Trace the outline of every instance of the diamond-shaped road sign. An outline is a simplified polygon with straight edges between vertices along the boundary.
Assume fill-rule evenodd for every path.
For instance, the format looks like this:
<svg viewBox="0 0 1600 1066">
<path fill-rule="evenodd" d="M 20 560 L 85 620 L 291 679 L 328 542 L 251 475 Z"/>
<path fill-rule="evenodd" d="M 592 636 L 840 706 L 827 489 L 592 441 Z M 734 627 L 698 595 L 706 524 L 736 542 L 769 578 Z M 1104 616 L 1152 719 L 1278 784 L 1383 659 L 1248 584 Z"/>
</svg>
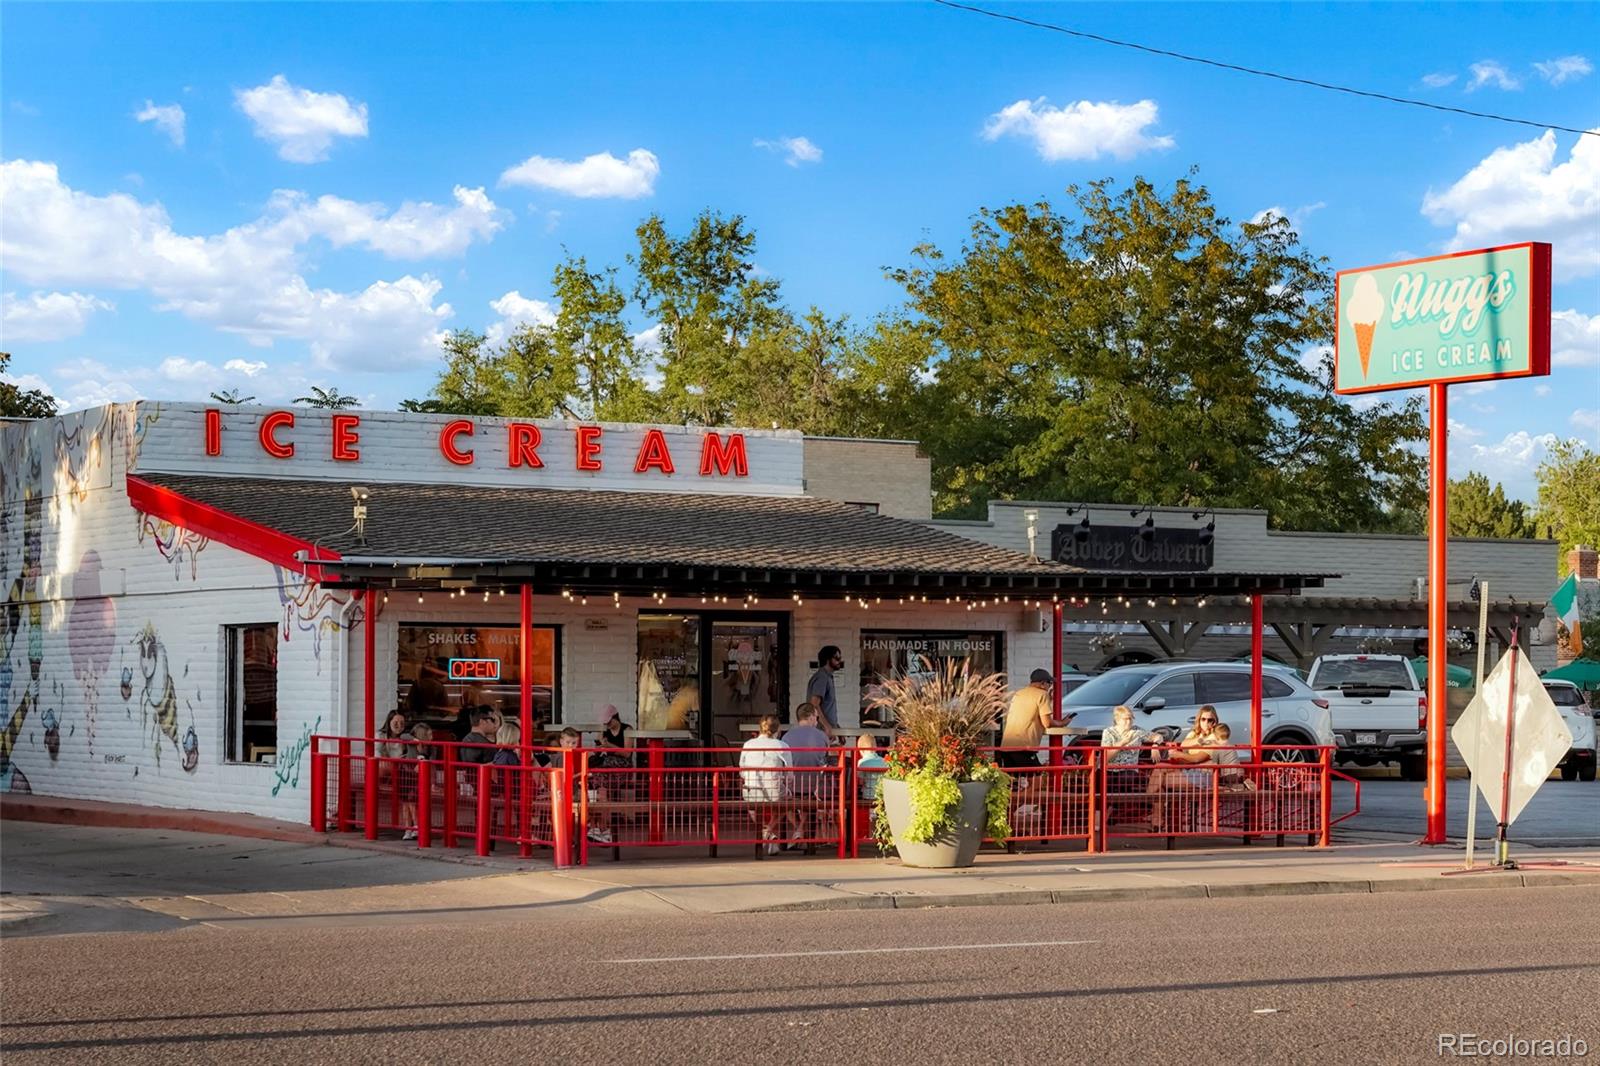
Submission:
<svg viewBox="0 0 1600 1066">
<path fill-rule="evenodd" d="M 1481 789 L 1496 820 L 1511 824 L 1571 747 L 1572 735 L 1523 652 L 1516 652 L 1514 727 L 1508 811 L 1501 811 L 1502 777 L 1505 768 L 1507 712 L 1511 702 L 1512 654 L 1503 656 L 1452 728 L 1451 736 L 1472 772 L 1474 784 Z"/>
</svg>

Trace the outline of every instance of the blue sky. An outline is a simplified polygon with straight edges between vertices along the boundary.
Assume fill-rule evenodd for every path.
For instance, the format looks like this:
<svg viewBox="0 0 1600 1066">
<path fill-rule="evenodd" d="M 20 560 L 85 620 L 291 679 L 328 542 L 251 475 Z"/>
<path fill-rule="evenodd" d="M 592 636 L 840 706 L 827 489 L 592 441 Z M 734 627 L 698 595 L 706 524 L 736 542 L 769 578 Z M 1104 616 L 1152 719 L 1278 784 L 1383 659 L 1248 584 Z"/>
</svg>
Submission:
<svg viewBox="0 0 1600 1066">
<path fill-rule="evenodd" d="M 638 220 L 654 211 L 679 227 L 705 206 L 747 215 L 760 236 L 759 265 L 782 280 L 788 301 L 868 318 L 900 298 L 881 273 L 923 239 L 954 247 L 977 207 L 1060 195 L 1068 183 L 1141 174 L 1166 184 L 1196 166 L 1226 215 L 1243 220 L 1272 207 L 1290 215 L 1308 246 L 1342 268 L 1526 238 L 1555 243 L 1555 372 L 1549 380 L 1453 389 L 1452 473 L 1479 468 L 1525 498 L 1550 435 L 1600 443 L 1600 141 L 1290 86 L 1017 27 L 924 3 L 873 5 L 3 5 L 4 340 L 13 376 L 78 406 L 137 396 L 191 400 L 226 386 L 278 403 L 322 383 L 385 407 L 428 390 L 438 332 L 463 325 L 485 330 L 548 312 L 550 270 L 566 249 L 620 265 Z M 1578 128 L 1600 128 L 1600 9 L 1592 5 L 1038 5 L 1000 8 L 1084 30 L 1369 89 Z"/>
</svg>

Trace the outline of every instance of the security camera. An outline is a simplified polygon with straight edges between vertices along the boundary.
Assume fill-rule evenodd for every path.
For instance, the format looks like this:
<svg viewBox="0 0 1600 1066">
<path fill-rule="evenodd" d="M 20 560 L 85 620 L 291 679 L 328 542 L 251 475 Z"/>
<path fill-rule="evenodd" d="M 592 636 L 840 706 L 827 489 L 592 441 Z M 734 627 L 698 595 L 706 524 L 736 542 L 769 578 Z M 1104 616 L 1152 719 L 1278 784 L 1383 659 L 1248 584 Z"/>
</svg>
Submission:
<svg viewBox="0 0 1600 1066">
<path fill-rule="evenodd" d="M 364 486 L 351 486 L 349 491 L 354 499 L 357 503 L 363 503 L 368 500 L 370 496 L 370 492 L 368 488 Z"/>
</svg>

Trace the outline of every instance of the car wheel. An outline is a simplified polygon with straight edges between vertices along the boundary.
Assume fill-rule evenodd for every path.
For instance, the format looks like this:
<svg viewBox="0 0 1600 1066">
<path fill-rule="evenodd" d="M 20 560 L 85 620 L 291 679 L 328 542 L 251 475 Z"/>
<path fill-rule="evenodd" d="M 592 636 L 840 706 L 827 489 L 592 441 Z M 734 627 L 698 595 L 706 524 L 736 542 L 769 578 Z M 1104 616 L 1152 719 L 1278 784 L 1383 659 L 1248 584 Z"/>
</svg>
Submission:
<svg viewBox="0 0 1600 1066">
<path fill-rule="evenodd" d="M 1403 779 L 1409 781 L 1425 781 L 1427 777 L 1427 763 L 1424 755 L 1404 755 L 1399 761 L 1400 772 Z"/>
<path fill-rule="evenodd" d="M 1559 767 L 1562 781 L 1572 781 L 1578 778 L 1578 768 L 1570 764 L 1564 764 Z"/>
<path fill-rule="evenodd" d="M 1302 748 L 1291 748 L 1287 750 L 1279 749 L 1269 750 L 1264 753 L 1264 761 L 1271 763 L 1285 763 L 1302 764 L 1316 761 L 1316 752 Z M 1271 736 L 1264 742 L 1269 748 L 1274 745 L 1312 745 L 1311 740 L 1297 733 L 1285 733 Z"/>
<path fill-rule="evenodd" d="M 1579 768 L 1577 774 L 1579 781 L 1590 782 L 1594 782 L 1596 779 L 1597 767 L 1593 762 Z"/>
</svg>

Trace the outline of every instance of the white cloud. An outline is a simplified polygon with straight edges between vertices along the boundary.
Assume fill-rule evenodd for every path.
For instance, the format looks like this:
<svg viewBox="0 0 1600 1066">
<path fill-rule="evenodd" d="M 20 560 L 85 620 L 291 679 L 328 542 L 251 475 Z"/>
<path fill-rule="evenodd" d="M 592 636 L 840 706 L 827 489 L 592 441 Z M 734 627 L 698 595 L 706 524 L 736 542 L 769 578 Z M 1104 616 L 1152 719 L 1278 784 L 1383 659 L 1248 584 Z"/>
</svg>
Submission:
<svg viewBox="0 0 1600 1066">
<path fill-rule="evenodd" d="M 823 158 L 823 150 L 804 136 L 798 137 L 781 137 L 774 140 L 756 139 L 753 146 L 785 154 L 785 162 L 792 167 L 797 167 L 804 163 L 820 163 Z"/>
<path fill-rule="evenodd" d="M 1593 67 L 1589 60 L 1581 55 L 1570 55 L 1543 62 L 1536 62 L 1534 66 L 1540 75 L 1553 86 L 1558 86 L 1566 82 L 1580 79 L 1593 72 Z"/>
<path fill-rule="evenodd" d="M 261 361 L 250 361 L 239 359 L 231 359 L 224 363 L 224 370 L 244 375 L 248 378 L 253 378 L 268 368 L 268 363 Z"/>
<path fill-rule="evenodd" d="M 1443 88 L 1457 80 L 1457 75 L 1453 73 L 1441 72 L 1435 72 L 1424 75 L 1421 80 L 1424 85 L 1430 88 Z"/>
<path fill-rule="evenodd" d="M 312 201 L 301 193 L 280 191 L 274 194 L 270 207 L 283 215 L 277 224 L 300 241 L 319 235 L 337 247 L 359 244 L 392 258 L 409 260 L 462 255 L 474 239 L 488 241 L 503 225 L 504 214 L 488 197 L 482 187 L 469 189 L 458 185 L 452 190 L 457 206 L 449 209 L 429 202 L 406 202 L 387 216 L 383 204 L 363 204 L 327 195 Z"/>
<path fill-rule="evenodd" d="M 444 321 L 453 313 L 448 304 L 436 303 L 441 284 L 429 276 L 380 280 L 357 292 L 312 288 L 300 272 L 299 247 L 317 228 L 290 215 L 260 219 L 209 237 L 176 233 L 163 207 L 119 193 L 98 197 L 65 186 L 53 164 L 17 160 L 0 164 L 0 201 L 4 202 L 4 226 L 0 230 L 0 254 L 12 276 L 31 284 L 67 284 L 150 291 L 158 300 L 157 309 L 174 311 L 264 346 L 282 338 L 305 340 L 318 364 L 378 370 L 435 359 Z M 461 240 L 459 226 L 437 241 L 421 241 L 406 225 L 381 240 L 369 226 L 366 240 L 402 252 L 428 245 L 447 249 Z"/>
<path fill-rule="evenodd" d="M 1452 473 L 1474 471 L 1482 473 L 1493 482 L 1501 482 L 1510 496 L 1528 501 L 1536 497 L 1534 472 L 1548 450 L 1559 439 L 1554 433 L 1532 434 L 1520 430 L 1509 434 L 1499 441 L 1491 444 L 1474 443 L 1462 438 L 1459 446 L 1453 433 L 1448 460 Z"/>
<path fill-rule="evenodd" d="M 24 296 L 8 292 L 0 296 L 0 340 L 6 343 L 58 341 L 82 334 L 93 312 L 114 310 L 114 305 L 104 300 L 78 292 L 36 292 Z"/>
<path fill-rule="evenodd" d="M 1520 82 L 1503 64 L 1493 60 L 1484 60 L 1470 65 L 1472 79 L 1465 88 L 1469 93 L 1485 86 L 1492 86 L 1502 90 L 1518 90 L 1521 86 Z"/>
<path fill-rule="evenodd" d="M 1600 315 L 1590 316 L 1571 309 L 1554 312 L 1551 317 L 1551 345 L 1553 365 L 1581 367 L 1600 366 Z"/>
<path fill-rule="evenodd" d="M 179 104 L 159 105 L 148 99 L 143 109 L 135 113 L 134 118 L 141 123 L 152 123 L 169 138 L 176 147 L 183 147 L 185 143 L 185 128 L 186 114 Z"/>
<path fill-rule="evenodd" d="M 1456 227 L 1447 248 L 1453 250 L 1535 240 L 1553 242 L 1556 275 L 1569 279 L 1600 271 L 1600 136 L 1578 136 L 1566 161 L 1556 163 L 1556 133 L 1548 131 L 1536 139 L 1495 150 L 1442 193 L 1427 190 L 1421 212 L 1436 225 Z"/>
<path fill-rule="evenodd" d="M 1285 218 L 1294 228 L 1299 229 L 1311 215 L 1327 206 L 1325 200 L 1291 209 L 1285 209 L 1277 205 L 1270 206 L 1258 212 L 1250 221 L 1255 224 L 1260 224 L 1275 216 Z"/>
<path fill-rule="evenodd" d="M 1550 386 L 1545 384 L 1539 384 L 1534 387 L 1534 392 L 1536 396 L 1542 398 L 1552 395 L 1552 390 Z"/>
<path fill-rule="evenodd" d="M 1449 434 L 1453 437 L 1457 437 L 1467 440 L 1471 440 L 1483 437 L 1482 431 L 1453 419 L 1448 419 Z"/>
<path fill-rule="evenodd" d="M 1592 433 L 1600 433 L 1600 409 L 1578 409 L 1573 411 L 1570 417 L 1570 423 L 1581 430 L 1586 430 Z"/>
<path fill-rule="evenodd" d="M 640 148 L 630 152 L 624 161 L 607 152 L 590 155 L 577 163 L 535 155 L 504 171 L 499 184 L 545 188 L 575 197 L 635 199 L 652 195 L 654 183 L 660 171 L 659 161 L 651 151 Z"/>
<path fill-rule="evenodd" d="M 549 326 L 555 324 L 556 310 L 549 302 L 524 297 L 518 290 L 513 290 L 490 302 L 489 306 L 500 316 L 500 320 L 490 325 L 484 333 L 489 344 L 498 344 L 510 336 L 521 325 Z"/>
<path fill-rule="evenodd" d="M 365 103 L 352 104 L 345 96 L 335 93 L 320 93 L 294 86 L 279 73 L 266 84 L 234 93 L 236 104 L 251 120 L 257 137 L 278 145 L 278 156 L 290 162 L 311 163 L 325 160 L 335 137 L 366 137 L 368 133 L 368 111 Z"/>
<path fill-rule="evenodd" d="M 663 324 L 657 323 L 632 336 L 633 347 L 644 355 L 640 370 L 642 380 L 646 388 L 652 391 L 658 391 L 664 384 L 664 361 Z"/>
<path fill-rule="evenodd" d="M 1032 139 L 1040 156 L 1047 161 L 1099 159 L 1104 154 L 1124 161 L 1144 151 L 1170 149 L 1175 143 L 1171 136 L 1153 136 L 1145 131 L 1159 120 L 1158 107 L 1155 101 L 1147 99 L 1128 105 L 1111 102 L 1078 101 L 1059 108 L 1051 107 L 1043 97 L 1034 100 L 1019 100 L 991 116 L 984 127 L 984 138 L 992 141 L 1009 134 Z"/>
</svg>

